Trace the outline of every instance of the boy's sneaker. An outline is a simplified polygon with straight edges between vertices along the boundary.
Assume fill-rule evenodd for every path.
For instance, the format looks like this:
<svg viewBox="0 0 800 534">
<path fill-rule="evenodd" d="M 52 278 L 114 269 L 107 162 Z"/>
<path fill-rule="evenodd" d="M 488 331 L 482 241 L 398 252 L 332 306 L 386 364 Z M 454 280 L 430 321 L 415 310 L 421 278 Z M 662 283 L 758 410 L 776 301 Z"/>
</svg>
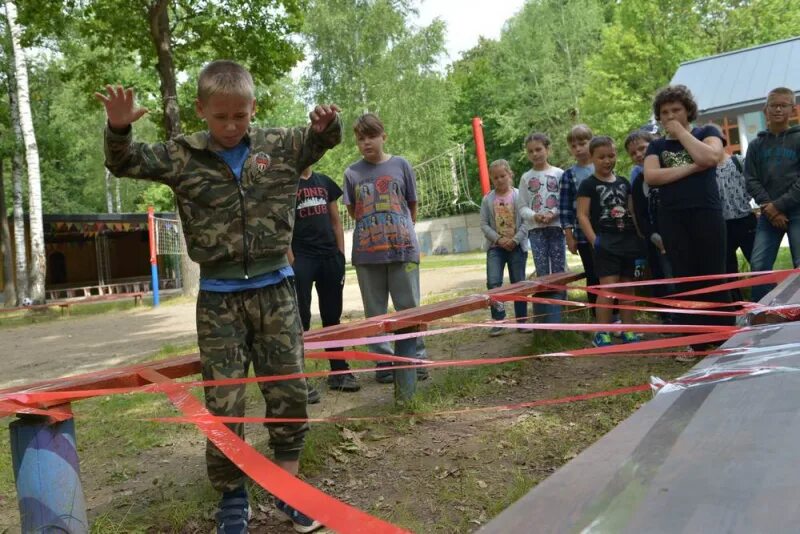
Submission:
<svg viewBox="0 0 800 534">
<path fill-rule="evenodd" d="M 216 531 L 217 534 L 247 534 L 249 521 L 252 515 L 248 500 L 247 493 L 243 486 L 236 490 L 224 493 L 219 504 L 218 510 L 215 516 L 217 526 Z"/>
<path fill-rule="evenodd" d="M 307 385 L 308 392 L 307 403 L 310 404 L 315 404 L 320 403 L 321 397 L 319 393 L 315 387 L 314 388 L 309 382 Z"/>
<path fill-rule="evenodd" d="M 351 373 L 346 373 L 348 374 L 333 375 L 328 376 L 327 380 L 327 384 L 330 390 L 346 392 L 355 392 L 360 391 L 361 387 L 354 375 Z"/>
<path fill-rule="evenodd" d="M 394 383 L 394 375 L 392 370 L 384 370 L 382 369 L 375 372 L 375 378 L 378 383 L 385 384 L 389 384 Z"/>
<path fill-rule="evenodd" d="M 496 337 L 501 335 L 504 333 L 504 329 L 499 327 L 491 327 L 489 331 L 489 336 L 492 337 Z"/>
<path fill-rule="evenodd" d="M 284 517 L 293 523 L 294 531 L 302 533 L 310 533 L 322 527 L 324 525 L 317 521 L 296 510 L 278 498 L 275 498 L 275 507 Z"/>
<path fill-rule="evenodd" d="M 608 332 L 597 332 L 593 338 L 592 345 L 596 347 L 602 347 L 609 346 L 613 344 L 613 340 Z"/>
<path fill-rule="evenodd" d="M 429 376 L 429 372 L 428 368 L 422 367 L 416 369 L 416 375 L 417 381 L 423 381 L 428 379 L 430 375 Z"/>
<path fill-rule="evenodd" d="M 623 343 L 633 343 L 641 341 L 641 336 L 633 332 L 628 331 L 622 333 L 622 339 Z"/>
</svg>

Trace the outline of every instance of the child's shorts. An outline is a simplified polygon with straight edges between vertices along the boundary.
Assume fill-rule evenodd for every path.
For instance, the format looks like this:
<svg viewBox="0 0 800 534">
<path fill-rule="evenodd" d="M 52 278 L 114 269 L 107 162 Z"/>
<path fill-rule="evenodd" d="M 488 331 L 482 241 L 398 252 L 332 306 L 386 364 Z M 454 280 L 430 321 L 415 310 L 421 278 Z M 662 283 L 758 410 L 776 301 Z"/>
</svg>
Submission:
<svg viewBox="0 0 800 534">
<path fill-rule="evenodd" d="M 633 279 L 635 275 L 635 263 L 637 258 L 641 257 L 640 242 L 637 236 L 629 237 L 600 235 L 599 246 L 594 247 L 594 263 L 595 273 L 598 278 L 613 276 Z"/>
</svg>

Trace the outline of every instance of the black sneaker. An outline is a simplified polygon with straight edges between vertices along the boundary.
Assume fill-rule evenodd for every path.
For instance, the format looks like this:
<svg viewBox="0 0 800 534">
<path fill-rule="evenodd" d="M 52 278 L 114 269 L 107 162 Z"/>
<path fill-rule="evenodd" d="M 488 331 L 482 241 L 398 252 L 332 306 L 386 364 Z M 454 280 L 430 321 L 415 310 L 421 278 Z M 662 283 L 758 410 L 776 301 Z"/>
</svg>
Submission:
<svg viewBox="0 0 800 534">
<path fill-rule="evenodd" d="M 298 511 L 279 499 L 275 498 L 275 507 L 285 518 L 293 523 L 294 531 L 302 533 L 310 533 L 324 526 L 319 522 Z"/>
<path fill-rule="evenodd" d="M 321 399 L 320 395 L 316 388 L 314 388 L 309 382 L 307 385 L 308 391 L 307 404 L 315 404 L 320 403 Z"/>
<path fill-rule="evenodd" d="M 430 375 L 429 374 L 428 368 L 422 367 L 423 368 L 418 368 L 416 369 L 417 381 L 423 381 L 428 379 Z"/>
<path fill-rule="evenodd" d="M 217 513 L 215 514 L 217 534 L 247 534 L 248 528 L 248 524 L 252 514 L 250 509 L 246 490 L 243 487 L 236 490 L 224 493 L 220 502 Z"/>
<path fill-rule="evenodd" d="M 375 378 L 378 383 L 385 384 L 389 384 L 394 382 L 394 375 L 392 370 L 384 370 L 382 369 L 375 372 Z"/>
<path fill-rule="evenodd" d="M 360 391 L 361 387 L 354 375 L 351 373 L 346 373 L 348 374 L 333 375 L 328 376 L 327 383 L 329 389 L 337 391 L 350 392 L 355 392 Z"/>
</svg>

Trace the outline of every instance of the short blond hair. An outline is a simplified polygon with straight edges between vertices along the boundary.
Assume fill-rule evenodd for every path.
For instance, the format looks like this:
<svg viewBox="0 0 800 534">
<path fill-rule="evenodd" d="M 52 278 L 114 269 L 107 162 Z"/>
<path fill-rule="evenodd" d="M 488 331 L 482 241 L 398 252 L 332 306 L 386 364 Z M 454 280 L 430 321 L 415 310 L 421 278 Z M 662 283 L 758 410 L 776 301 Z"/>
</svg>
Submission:
<svg viewBox="0 0 800 534">
<path fill-rule="evenodd" d="M 197 98 L 204 103 L 213 95 L 220 94 L 231 96 L 240 96 L 246 98 L 254 98 L 255 90 L 253 79 L 249 71 L 241 65 L 231 60 L 216 60 L 205 66 L 199 73 L 197 85 Z"/>
<path fill-rule="evenodd" d="M 513 172 L 508 161 L 504 159 L 493 160 L 489 165 L 489 170 L 490 170 L 496 167 L 502 167 L 506 169 L 513 177 Z"/>
</svg>

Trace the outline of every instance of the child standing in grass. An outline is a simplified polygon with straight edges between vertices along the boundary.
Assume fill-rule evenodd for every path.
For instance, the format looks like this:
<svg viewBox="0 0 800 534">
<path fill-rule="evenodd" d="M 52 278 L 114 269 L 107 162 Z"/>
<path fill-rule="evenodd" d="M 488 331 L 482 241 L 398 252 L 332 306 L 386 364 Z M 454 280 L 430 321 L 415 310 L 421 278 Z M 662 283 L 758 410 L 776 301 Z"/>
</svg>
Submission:
<svg viewBox="0 0 800 534">
<path fill-rule="evenodd" d="M 134 104 L 134 90 L 107 85 L 107 94 L 95 94 L 106 109 L 105 151 L 107 168 L 116 175 L 162 182 L 174 191 L 190 258 L 200 264 L 200 291 L 197 302 L 197 330 L 203 379 L 209 380 L 246 378 L 251 364 L 257 376 L 278 376 L 304 372 L 302 328 L 288 260 L 299 173 L 319 159 L 342 140 L 337 106 L 318 106 L 310 113 L 311 124 L 304 128 L 254 128 L 250 123 L 256 112 L 255 85 L 249 71 L 233 61 L 217 60 L 202 68 L 198 78 L 196 111 L 209 130 L 150 145 L 132 140 L 132 125 L 147 112 Z M 205 459 L 212 487 L 223 494 L 215 517 L 217 534 L 246 534 L 251 511 L 245 486 L 246 474 L 209 440 Z M 303 379 L 259 383 L 266 405 L 266 416 L 303 420 L 307 418 L 307 383 Z M 277 466 L 296 476 L 308 423 L 267 424 Z M 206 407 L 214 416 L 245 416 L 245 384 L 205 387 Z M 302 532 L 312 532 L 323 525 L 276 498 L 275 507 Z M 244 424 L 237 423 L 226 425 L 243 440 Z"/>
<path fill-rule="evenodd" d="M 491 163 L 489 170 L 494 189 L 483 198 L 481 206 L 481 228 L 485 237 L 484 248 L 487 252 L 487 288 L 491 289 L 502 286 L 505 267 L 507 264 L 511 283 L 515 283 L 525 279 L 525 269 L 529 247 L 527 226 L 515 208 L 518 195 L 518 190 L 512 186 L 513 176 L 509 163 L 502 159 Z M 493 320 L 500 321 L 506 318 L 504 302 L 496 302 L 491 305 L 491 316 Z M 527 315 L 527 304 L 523 302 L 514 302 L 515 316 L 518 322 L 524 322 Z M 492 327 L 489 336 L 496 336 L 503 333 L 503 328 Z"/>
<path fill-rule="evenodd" d="M 613 140 L 605 135 L 592 138 L 589 149 L 595 169 L 594 174 L 582 182 L 578 190 L 577 219 L 588 242 L 593 243 L 595 268 L 601 285 L 634 280 L 635 262 L 642 252 L 641 242 L 638 236 L 633 217 L 633 206 L 630 185 L 627 180 L 614 174 L 617 155 Z M 599 325 L 611 323 L 612 313 L 610 307 L 600 307 L 595 314 Z M 592 343 L 599 347 L 613 344 L 608 331 L 598 331 Z M 620 310 L 622 323 L 632 324 L 634 320 L 633 310 Z M 640 337 L 632 332 L 624 332 L 622 338 L 625 343 L 636 342 Z M 611 298 L 599 296 L 596 303 L 606 305 L 613 303 Z M 634 295 L 632 288 L 619 288 L 618 292 Z"/>
<path fill-rule="evenodd" d="M 517 204 L 519 213 L 530 229 L 529 238 L 537 277 L 566 271 L 566 261 L 565 238 L 560 224 L 559 213 L 559 203 L 560 181 L 563 173 L 562 169 L 550 165 L 548 161 L 551 142 L 545 133 L 531 133 L 524 139 L 527 157 L 533 168 L 523 174 L 520 180 Z M 545 322 L 557 323 L 561 321 L 560 305 L 538 304 L 534 306 L 535 316 L 543 315 Z M 556 298 L 563 296 L 559 294 Z"/>
</svg>

